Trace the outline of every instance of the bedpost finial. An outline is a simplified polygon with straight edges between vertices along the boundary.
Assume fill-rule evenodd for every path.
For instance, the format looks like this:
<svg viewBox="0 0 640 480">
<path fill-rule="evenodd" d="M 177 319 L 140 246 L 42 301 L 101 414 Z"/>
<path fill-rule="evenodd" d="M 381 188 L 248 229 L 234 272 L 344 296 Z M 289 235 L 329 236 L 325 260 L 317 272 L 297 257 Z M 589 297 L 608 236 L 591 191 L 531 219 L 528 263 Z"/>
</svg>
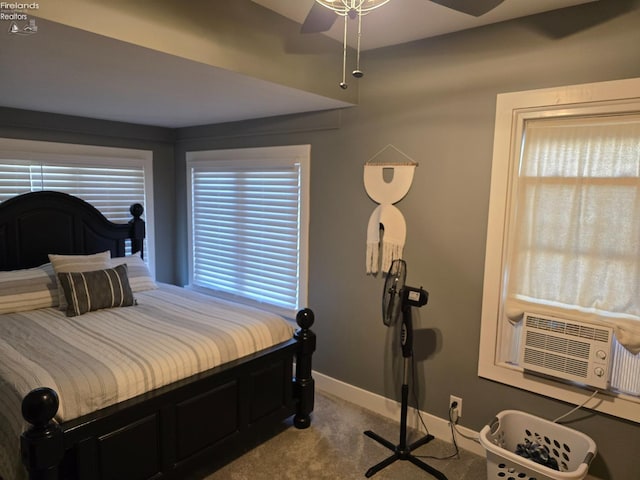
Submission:
<svg viewBox="0 0 640 480">
<path fill-rule="evenodd" d="M 132 204 L 130 208 L 130 212 L 133 217 L 138 218 L 142 215 L 144 211 L 144 207 L 139 203 L 134 203 L 136 204 Z"/>
<path fill-rule="evenodd" d="M 59 399 L 57 394 L 52 388 L 42 387 L 33 390 L 26 395 L 22 402 L 22 415 L 25 420 L 36 427 L 42 427 L 46 425 L 53 419 L 57 412 L 59 407 Z"/>
<path fill-rule="evenodd" d="M 58 478 L 59 467 L 65 453 L 64 444 L 64 434 L 61 428 L 53 419 L 58 410 L 59 400 L 57 393 L 52 388 L 42 387 L 33 390 L 26 395 L 22 402 L 22 414 L 24 419 L 32 425 L 22 433 L 20 439 L 20 447 L 22 463 L 28 472 L 28 479 L 51 479 Z"/>
<path fill-rule="evenodd" d="M 316 335 L 310 328 L 314 322 L 314 314 L 312 310 L 308 308 L 304 308 L 297 313 L 296 320 L 300 328 L 294 333 L 294 338 L 299 342 L 296 357 L 296 373 L 294 381 L 296 395 L 298 402 L 294 419 L 294 425 L 299 429 L 303 429 L 309 427 L 311 423 L 311 414 L 314 408 L 315 384 L 312 374 L 312 355 L 316 348 Z"/>
<path fill-rule="evenodd" d="M 296 321 L 299 326 L 304 329 L 308 329 L 313 325 L 314 321 L 314 314 L 312 310 L 308 308 L 304 308 L 297 313 L 296 317 Z"/>
<path fill-rule="evenodd" d="M 145 223 L 141 216 L 144 211 L 142 204 L 138 203 L 133 203 L 130 208 L 130 212 L 133 217 L 129 222 L 131 226 L 130 232 L 129 232 L 131 244 L 131 253 L 140 253 L 141 258 L 144 258 L 144 253 Z"/>
</svg>

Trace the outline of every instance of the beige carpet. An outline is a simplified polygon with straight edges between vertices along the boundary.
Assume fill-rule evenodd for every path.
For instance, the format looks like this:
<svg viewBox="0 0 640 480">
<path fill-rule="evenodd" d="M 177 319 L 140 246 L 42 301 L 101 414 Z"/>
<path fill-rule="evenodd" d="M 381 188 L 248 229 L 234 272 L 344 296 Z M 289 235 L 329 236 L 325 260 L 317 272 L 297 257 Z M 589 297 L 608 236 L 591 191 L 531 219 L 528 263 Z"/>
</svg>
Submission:
<svg viewBox="0 0 640 480">
<path fill-rule="evenodd" d="M 366 430 L 371 430 L 395 444 L 399 438 L 399 422 L 395 422 L 330 395 L 317 393 L 311 428 L 299 431 L 293 427 L 286 428 L 275 436 L 244 454 L 213 473 L 203 472 L 187 480 L 336 480 L 363 479 L 367 470 L 390 455 L 391 451 L 362 433 Z M 437 439 L 415 450 L 413 454 L 447 476 L 448 480 L 487 480 L 486 459 L 466 451 L 461 451 L 459 456 L 446 460 L 438 460 L 421 456 L 446 457 L 454 452 L 453 444 Z M 376 480 L 395 480 L 434 479 L 431 475 L 406 460 L 399 460 L 372 476 Z M 408 444 L 422 436 L 416 432 L 409 432 Z"/>
</svg>

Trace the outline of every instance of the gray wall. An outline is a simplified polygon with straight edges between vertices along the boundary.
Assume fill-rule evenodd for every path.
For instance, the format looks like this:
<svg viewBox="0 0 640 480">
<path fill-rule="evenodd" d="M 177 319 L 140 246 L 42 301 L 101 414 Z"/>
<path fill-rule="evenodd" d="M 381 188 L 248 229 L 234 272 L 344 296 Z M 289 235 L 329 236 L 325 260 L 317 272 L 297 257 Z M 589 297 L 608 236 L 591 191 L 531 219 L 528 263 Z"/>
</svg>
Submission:
<svg viewBox="0 0 640 480">
<path fill-rule="evenodd" d="M 381 277 L 366 276 L 364 260 L 366 224 L 376 204 L 367 197 L 362 180 L 364 162 L 388 144 L 392 144 L 419 162 L 410 193 L 397 205 L 407 220 L 408 234 L 404 258 L 408 261 L 408 285 L 423 286 L 430 292 L 430 304 L 415 312 L 417 369 L 420 408 L 445 419 L 449 393 L 464 397 L 463 425 L 478 430 L 498 411 L 517 407 L 550 419 L 571 409 L 569 405 L 478 378 L 477 369 L 485 243 L 496 94 L 505 92 L 640 76 L 640 1 L 609 0 L 433 39 L 365 53 L 361 63 L 366 76 L 360 81 L 360 106 L 343 111 L 180 130 L 177 149 L 178 211 L 184 208 L 184 150 L 310 143 L 312 147 L 311 187 L 310 306 L 316 312 L 318 345 L 313 368 L 327 375 L 388 397 L 398 397 L 395 331 L 384 328 L 380 317 Z M 622 480 L 640 478 L 640 465 L 637 461 L 640 428 L 634 423 L 585 412 L 571 425 L 593 437 L 601 451 L 590 472 L 600 478 Z M 179 260 L 178 281 L 184 281 L 186 270 L 184 254 Z M 180 235 L 177 241 L 179 253 L 187 238 Z M 185 229 L 178 218 L 179 232 Z"/>
</svg>

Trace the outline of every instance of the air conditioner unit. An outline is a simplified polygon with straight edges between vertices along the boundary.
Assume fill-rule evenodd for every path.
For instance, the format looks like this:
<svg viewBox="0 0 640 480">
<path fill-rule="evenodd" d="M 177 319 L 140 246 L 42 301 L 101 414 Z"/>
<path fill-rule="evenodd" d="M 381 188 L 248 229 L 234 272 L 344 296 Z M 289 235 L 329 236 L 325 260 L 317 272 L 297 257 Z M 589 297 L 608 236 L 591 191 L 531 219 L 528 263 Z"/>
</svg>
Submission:
<svg viewBox="0 0 640 480">
<path fill-rule="evenodd" d="M 529 313 L 524 313 L 522 337 L 519 360 L 521 365 L 525 370 L 584 384 L 600 389 L 607 389 L 610 379 L 610 370 L 613 333 L 613 329 L 609 327 Z"/>
</svg>

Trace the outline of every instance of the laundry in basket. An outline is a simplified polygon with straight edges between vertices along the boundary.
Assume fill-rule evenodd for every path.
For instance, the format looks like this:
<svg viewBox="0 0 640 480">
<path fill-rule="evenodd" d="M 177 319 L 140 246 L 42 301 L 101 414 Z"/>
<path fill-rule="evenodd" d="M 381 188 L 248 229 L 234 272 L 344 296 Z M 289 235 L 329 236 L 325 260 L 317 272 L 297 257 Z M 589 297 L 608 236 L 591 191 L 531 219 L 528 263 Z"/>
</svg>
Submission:
<svg viewBox="0 0 640 480">
<path fill-rule="evenodd" d="M 573 429 L 524 412 L 513 410 L 506 410 L 497 414 L 494 420 L 480 431 L 480 442 L 487 452 L 487 480 L 580 480 L 586 477 L 590 464 L 597 452 L 596 444 L 590 437 Z M 535 445 L 534 449 L 544 449 L 548 457 L 550 466 L 543 465 L 540 459 L 535 460 L 516 453 L 528 444 Z M 557 471 L 553 466 L 557 463 Z"/>
</svg>

